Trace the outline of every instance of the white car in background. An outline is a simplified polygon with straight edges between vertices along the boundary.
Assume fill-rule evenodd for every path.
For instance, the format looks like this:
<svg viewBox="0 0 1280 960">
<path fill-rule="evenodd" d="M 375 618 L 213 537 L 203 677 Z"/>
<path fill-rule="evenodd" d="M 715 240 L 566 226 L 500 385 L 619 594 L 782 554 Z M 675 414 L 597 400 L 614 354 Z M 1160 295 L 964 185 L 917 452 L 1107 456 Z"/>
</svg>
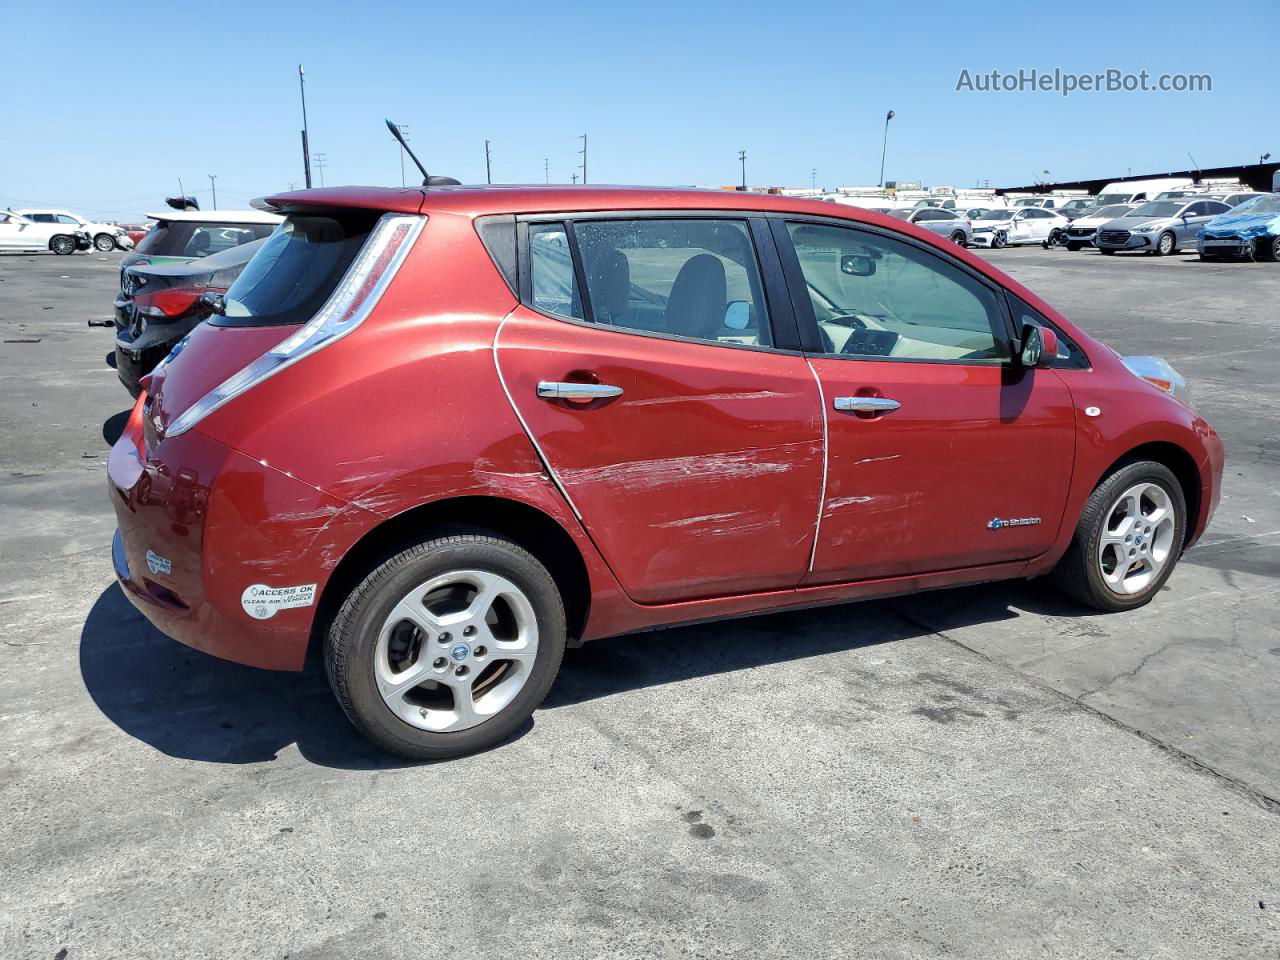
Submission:
<svg viewBox="0 0 1280 960">
<path fill-rule="evenodd" d="M 1067 229 L 1071 221 L 1066 217 L 1052 210 L 1035 207 L 1020 207 L 1006 210 L 995 209 L 985 212 L 972 221 L 972 236 L 970 241 L 973 245 L 994 248 L 1027 243 L 1045 243 L 1055 229 Z"/>
<path fill-rule="evenodd" d="M 69 255 L 80 249 L 87 249 L 93 244 L 88 234 L 78 228 L 62 224 L 37 223 L 11 210 L 0 210 L 0 251 L 41 251 L 50 250 L 59 255 Z"/>
<path fill-rule="evenodd" d="M 34 222 L 45 224 L 60 224 L 73 229 L 81 230 L 89 235 L 95 248 L 101 252 L 108 252 L 119 246 L 122 250 L 132 247 L 132 242 L 122 243 L 127 240 L 126 231 L 117 225 L 94 222 L 66 210 L 45 208 L 31 208 L 13 211 Z"/>
</svg>

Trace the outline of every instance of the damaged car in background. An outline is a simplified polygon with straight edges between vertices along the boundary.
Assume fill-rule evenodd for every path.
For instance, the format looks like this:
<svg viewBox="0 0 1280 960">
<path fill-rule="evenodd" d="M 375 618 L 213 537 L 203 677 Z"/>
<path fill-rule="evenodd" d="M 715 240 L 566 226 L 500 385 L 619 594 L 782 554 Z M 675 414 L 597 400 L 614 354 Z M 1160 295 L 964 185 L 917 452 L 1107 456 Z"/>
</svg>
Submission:
<svg viewBox="0 0 1280 960">
<path fill-rule="evenodd" d="M 118 522 L 111 557 L 125 595 L 163 633 L 209 654 L 266 669 L 300 670 L 315 644 L 338 702 L 356 727 L 385 750 L 435 760 L 495 746 L 524 726 L 555 680 L 566 645 L 655 627 L 1047 574 L 1075 601 L 1103 611 L 1135 610 L 1161 593 L 1184 550 L 1204 534 L 1220 498 L 1224 446 L 1159 358 L 1122 358 L 984 259 L 915 224 L 827 202 L 738 192 L 590 187 L 350 188 L 285 193 L 262 202 L 285 219 L 227 290 L 213 315 L 149 376 L 108 462 L 107 488 Z"/>
<path fill-rule="evenodd" d="M 1201 259 L 1208 260 L 1226 257 L 1251 257 L 1272 262 L 1280 261 L 1280 194 L 1260 194 L 1260 195 L 1206 222 L 1196 238 L 1196 247 Z"/>
<path fill-rule="evenodd" d="M 140 381 L 197 325 L 220 309 L 219 299 L 265 242 L 263 238 L 194 261 L 163 264 L 138 264 L 125 268 L 120 296 L 116 299 L 115 322 L 117 332 L 115 350 L 116 369 L 119 379 L 135 398 L 141 390 Z"/>
</svg>

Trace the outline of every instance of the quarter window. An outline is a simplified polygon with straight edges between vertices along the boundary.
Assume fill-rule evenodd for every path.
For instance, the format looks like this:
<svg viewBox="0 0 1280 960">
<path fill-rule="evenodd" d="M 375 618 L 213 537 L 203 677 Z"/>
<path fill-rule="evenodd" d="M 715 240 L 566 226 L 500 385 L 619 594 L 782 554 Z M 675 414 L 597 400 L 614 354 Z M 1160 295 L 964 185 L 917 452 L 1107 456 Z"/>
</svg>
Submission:
<svg viewBox="0 0 1280 960">
<path fill-rule="evenodd" d="M 826 354 L 934 361 L 1000 361 L 1009 357 L 1003 314 L 996 294 L 954 265 L 909 243 L 876 234 L 847 228 L 807 223 L 788 223 Z"/>
<path fill-rule="evenodd" d="M 530 271 L 533 307 L 543 312 L 583 320 L 583 317 L 566 230 L 562 223 L 531 225 L 529 229 Z"/>
<path fill-rule="evenodd" d="M 590 307 L 590 319 L 599 324 L 701 340 L 727 345 L 772 345 L 757 261 L 746 223 L 734 220 L 656 218 L 635 220 L 592 220 L 575 222 L 574 230 Z"/>
</svg>

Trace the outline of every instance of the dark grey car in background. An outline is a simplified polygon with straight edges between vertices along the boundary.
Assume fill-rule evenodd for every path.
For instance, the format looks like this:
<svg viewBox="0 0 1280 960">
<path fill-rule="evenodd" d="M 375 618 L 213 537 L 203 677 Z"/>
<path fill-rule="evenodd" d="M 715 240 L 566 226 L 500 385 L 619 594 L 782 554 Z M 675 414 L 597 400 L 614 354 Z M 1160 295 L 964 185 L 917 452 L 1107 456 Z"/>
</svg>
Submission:
<svg viewBox="0 0 1280 960">
<path fill-rule="evenodd" d="M 1134 250 L 1167 255 L 1184 246 L 1194 246 L 1197 233 L 1210 219 L 1230 209 L 1223 201 L 1190 197 L 1178 199 L 1147 201 L 1124 216 L 1108 222 L 1098 228 L 1093 238 L 1093 244 L 1102 254 L 1113 254 L 1118 250 Z"/>
<path fill-rule="evenodd" d="M 890 215 L 906 220 L 947 238 L 961 246 L 968 246 L 972 239 L 972 229 L 969 221 L 952 210 L 933 207 L 898 208 L 888 212 Z"/>
</svg>

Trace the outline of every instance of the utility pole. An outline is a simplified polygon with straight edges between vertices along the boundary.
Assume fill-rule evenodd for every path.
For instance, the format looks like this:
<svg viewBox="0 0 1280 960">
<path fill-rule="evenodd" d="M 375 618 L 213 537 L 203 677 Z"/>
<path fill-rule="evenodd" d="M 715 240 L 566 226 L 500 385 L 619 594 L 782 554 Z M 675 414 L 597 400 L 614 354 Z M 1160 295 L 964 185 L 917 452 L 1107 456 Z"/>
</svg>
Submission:
<svg viewBox="0 0 1280 960">
<path fill-rule="evenodd" d="M 327 154 L 323 153 L 318 153 L 313 155 L 312 160 L 318 172 L 321 187 L 324 187 L 324 168 L 327 164 Z"/>
<path fill-rule="evenodd" d="M 578 181 L 578 173 L 575 172 L 571 174 L 571 180 L 572 184 L 576 185 Z"/>
<path fill-rule="evenodd" d="M 212 197 L 212 209 L 217 209 L 216 190 L 216 182 L 217 175 L 212 175 L 208 175 L 211 183 Z"/>
<path fill-rule="evenodd" d="M 545 182 L 549 184 L 549 158 L 544 158 L 544 178 Z"/>
<path fill-rule="evenodd" d="M 816 168 L 811 168 L 811 187 L 816 193 Z"/>
<path fill-rule="evenodd" d="M 742 167 L 742 175 L 741 190 L 746 192 L 747 186 L 745 170 L 746 150 L 740 150 L 738 157 Z"/>
<path fill-rule="evenodd" d="M 401 186 L 405 186 L 404 164 L 405 152 L 404 146 L 398 143 L 398 147 L 400 166 Z M 398 130 L 405 141 L 409 141 L 409 127 L 402 125 L 397 125 Z"/>
<path fill-rule="evenodd" d="M 582 161 L 581 165 L 582 173 L 582 182 L 585 186 L 587 182 L 587 136 L 585 133 L 580 136 L 583 146 L 579 152 L 582 156 Z"/>
<path fill-rule="evenodd" d="M 302 109 L 303 125 L 301 134 L 305 181 L 307 190 L 312 187 L 309 145 L 309 137 L 306 108 L 304 70 L 303 65 L 299 64 L 298 69 Z"/>
<path fill-rule="evenodd" d="M 485 154 L 486 176 L 486 181 L 488 184 L 492 184 L 491 173 L 491 163 L 490 142 L 487 138 L 485 141 Z"/>
<path fill-rule="evenodd" d="M 889 110 L 886 115 L 882 148 L 882 161 L 880 171 L 880 178 L 879 185 L 882 190 L 884 187 L 884 174 L 885 160 L 887 149 L 887 136 L 889 125 L 889 121 L 894 118 L 895 114 L 894 110 Z"/>
</svg>

